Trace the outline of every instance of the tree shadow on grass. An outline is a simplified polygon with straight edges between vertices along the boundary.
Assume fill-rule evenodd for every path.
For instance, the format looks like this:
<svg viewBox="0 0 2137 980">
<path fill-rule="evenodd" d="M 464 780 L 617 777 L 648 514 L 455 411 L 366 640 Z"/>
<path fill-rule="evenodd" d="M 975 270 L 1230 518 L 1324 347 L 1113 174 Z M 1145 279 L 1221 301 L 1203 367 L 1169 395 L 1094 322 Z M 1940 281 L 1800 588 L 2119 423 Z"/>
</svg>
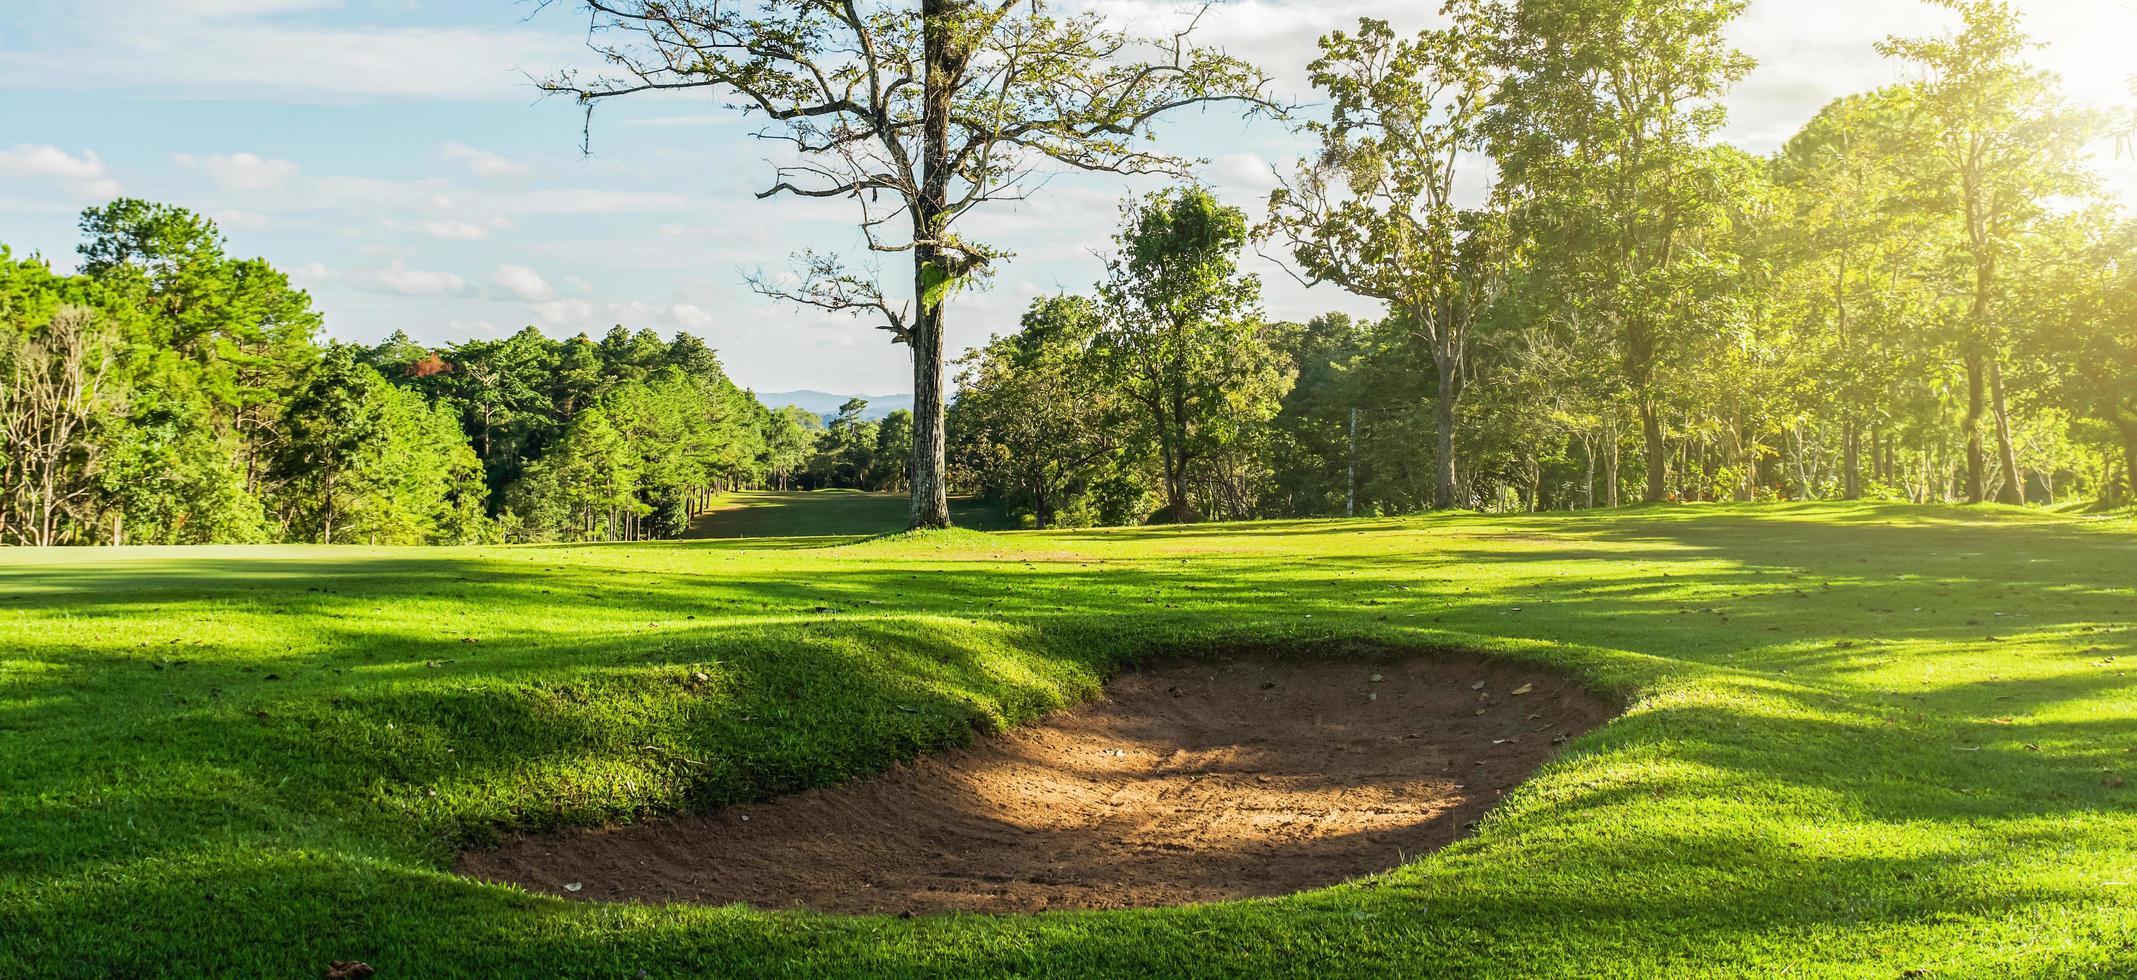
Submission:
<svg viewBox="0 0 2137 980">
<path fill-rule="evenodd" d="M 1568 962 L 1687 961 L 1703 948 L 1852 923 L 1868 935 L 1908 935 L 1940 909 L 1983 908 L 1999 923 L 2050 914 L 2084 922 L 2101 897 L 2066 881 L 1976 878 L 1997 852 L 2121 859 L 2129 803 L 2100 780 L 2129 742 L 2113 705 L 2129 703 L 2129 680 L 2096 662 L 2135 655 L 2126 614 L 2137 558 L 2127 539 L 2075 524 L 1888 523 L 1871 508 L 1847 528 L 1781 517 L 1635 515 L 1620 521 L 1511 523 L 1544 539 L 1400 533 L 1296 564 L 1250 553 L 1118 559 L 1073 568 L 898 552 L 827 556 L 807 569 L 719 561 L 710 546 L 151 559 L 78 567 L 0 566 L 0 607 L 16 616 L 0 682 L 0 854 L 23 926 L 0 943 L 114 971 L 173 972 L 125 959 L 141 931 L 169 928 L 168 962 L 223 973 L 246 956 L 286 973 L 304 957 L 442 958 L 503 969 L 531 962 L 865 968 L 1296 970 L 1315 943 L 1340 939 L 1376 965 L 1482 965 L 1492 944 L 1567 949 Z M 1252 639 L 1281 643 L 1362 639 L 1419 647 L 1525 641 L 1527 655 L 1622 679 L 1649 692 L 1634 715 L 1584 740 L 1475 839 L 1366 890 L 1159 913 L 897 923 L 705 910 L 577 909 L 435 872 L 463 839 L 748 800 L 859 775 L 1088 693 L 1108 671 L 1150 653 Z M 1822 826 L 1841 836 L 1919 828 L 1900 857 L 1787 846 Z M 1899 668 L 1994 658 L 2014 664 L 2010 674 L 1903 683 Z M 1672 831 L 1743 805 L 1708 838 Z M 258 919 L 232 931 L 233 906 Z"/>
</svg>

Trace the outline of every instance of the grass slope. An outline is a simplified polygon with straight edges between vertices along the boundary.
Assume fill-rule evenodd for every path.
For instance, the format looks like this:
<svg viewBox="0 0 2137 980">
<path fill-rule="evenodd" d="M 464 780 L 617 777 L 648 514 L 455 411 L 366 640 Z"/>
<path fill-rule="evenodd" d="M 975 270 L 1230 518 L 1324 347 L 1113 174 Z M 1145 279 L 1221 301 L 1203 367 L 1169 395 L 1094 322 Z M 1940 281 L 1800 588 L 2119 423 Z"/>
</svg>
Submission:
<svg viewBox="0 0 2137 980">
<path fill-rule="evenodd" d="M 1441 518 L 997 535 L 955 532 L 823 546 L 757 541 L 439 550 L 261 548 L 0 553 L 0 976 L 139 974 L 316 976 L 330 959 L 365 959 L 387 976 L 939 975 L 1645 976 L 2094 977 L 2137 973 L 2137 790 L 2111 785 L 2137 768 L 2137 541 L 2127 522 L 1868 505 L 1688 508 L 1579 517 Z M 443 869 L 463 840 L 764 796 L 879 770 L 890 761 L 1089 695 L 1121 663 L 1163 651 L 1274 643 L 1322 648 L 1361 642 L 1408 648 L 1474 647 L 1561 666 L 1629 699 L 1628 715 L 1575 742 L 1463 842 L 1381 876 L 1294 897 L 1172 909 L 899 920 L 705 907 L 574 904 L 456 878 Z"/>
<path fill-rule="evenodd" d="M 817 491 L 740 491 L 721 496 L 714 510 L 697 518 L 685 537 L 690 539 L 831 536 L 861 537 L 893 533 L 908 527 L 909 497 L 904 494 L 865 493 L 853 490 L 821 490 Z M 980 530 L 1000 530 L 1012 527 L 1008 517 L 997 505 L 972 498 L 951 498 L 952 519 L 960 526 Z"/>
</svg>

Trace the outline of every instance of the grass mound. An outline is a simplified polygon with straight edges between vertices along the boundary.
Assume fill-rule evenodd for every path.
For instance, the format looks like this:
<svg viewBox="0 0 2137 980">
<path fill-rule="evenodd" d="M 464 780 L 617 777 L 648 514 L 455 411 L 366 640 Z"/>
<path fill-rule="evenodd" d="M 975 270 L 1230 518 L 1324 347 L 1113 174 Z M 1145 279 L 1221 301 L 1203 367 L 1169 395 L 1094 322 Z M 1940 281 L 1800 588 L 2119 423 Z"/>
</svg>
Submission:
<svg viewBox="0 0 2137 980">
<path fill-rule="evenodd" d="M 365 960 L 389 976 L 997 973 L 1467 975 L 2111 976 L 2137 968 L 2137 679 L 2137 540 L 2126 522 L 2005 511 L 1834 506 L 1652 510 L 1586 517 L 1442 518 L 892 538 L 833 548 L 767 541 L 427 550 L 240 548 L 0 554 L 0 976 L 140 974 L 317 975 L 334 960 Z M 1347 645 L 1471 650 L 1550 667 L 1632 696 L 1625 717 L 1568 745 L 1462 842 L 1372 879 L 1287 897 L 1164 909 L 905 919 L 565 901 L 452 875 L 455 851 L 509 833 L 591 825 L 751 800 L 858 776 L 1089 696 L 1123 664 L 1184 650 Z"/>
</svg>

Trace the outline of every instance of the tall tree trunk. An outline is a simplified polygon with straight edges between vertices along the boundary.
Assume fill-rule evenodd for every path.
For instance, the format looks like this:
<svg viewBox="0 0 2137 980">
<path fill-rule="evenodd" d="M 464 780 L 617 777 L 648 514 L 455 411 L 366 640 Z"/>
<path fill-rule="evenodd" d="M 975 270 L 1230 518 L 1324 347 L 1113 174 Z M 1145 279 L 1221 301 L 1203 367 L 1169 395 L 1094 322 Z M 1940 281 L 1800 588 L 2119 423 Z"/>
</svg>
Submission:
<svg viewBox="0 0 2137 980">
<path fill-rule="evenodd" d="M 2017 505 L 2025 502 L 2024 479 L 2018 465 L 2009 419 L 1999 358 L 1992 357 L 1989 362 L 1989 374 L 1992 396 L 1992 413 L 1997 435 L 1999 460 L 2004 473 L 2004 479 L 1997 496 L 1998 502 Z"/>
<path fill-rule="evenodd" d="M 1642 502 L 1651 504 L 1661 502 L 1665 499 L 1667 470 L 1666 447 L 1658 409 L 1651 397 L 1642 399 L 1639 406 L 1645 444 L 1646 485 Z"/>
<path fill-rule="evenodd" d="M 2137 416 L 2116 420 L 2116 425 L 2122 437 L 2123 444 L 2124 466 L 2123 478 L 2126 492 L 2122 499 L 2123 503 L 2137 503 Z"/>
<path fill-rule="evenodd" d="M 1582 441 L 1586 466 L 1585 495 L 1585 509 L 1592 510 L 1595 506 L 1596 454 L 1595 440 L 1583 435 Z"/>
<path fill-rule="evenodd" d="M 1985 498 L 1985 462 L 1980 432 L 1982 416 L 1984 412 L 1984 383 L 1982 357 L 1978 352 L 1969 351 L 1965 358 L 1968 387 L 1968 405 L 1964 423 L 1966 452 L 1966 494 L 1968 503 L 1982 503 Z"/>
<path fill-rule="evenodd" d="M 913 444 L 911 462 L 909 529 L 950 527 L 946 482 L 945 396 L 942 354 L 941 307 L 921 314 L 913 340 L 914 394 Z"/>
<path fill-rule="evenodd" d="M 967 56 L 950 20 L 954 8 L 967 0 L 924 0 L 922 5 L 924 57 L 921 188 L 911 216 L 915 226 L 915 319 L 909 334 L 914 377 L 913 438 L 908 529 L 950 527 L 946 487 L 945 397 L 942 359 L 944 310 L 951 280 L 968 270 L 950 267 L 955 259 L 939 244 L 950 176 L 949 120 L 956 79 Z"/>
<path fill-rule="evenodd" d="M 1844 422 L 1843 442 L 1844 448 L 1843 481 L 1843 498 L 1852 501 L 1861 499 L 1860 463 L 1861 447 L 1861 435 L 1859 427 L 1851 417 Z"/>
<path fill-rule="evenodd" d="M 1437 509 L 1449 509 L 1455 506 L 1456 492 L 1456 457 L 1455 442 L 1456 402 L 1459 392 L 1456 366 L 1451 357 L 1438 358 L 1438 386 L 1436 400 L 1437 429 L 1434 502 Z"/>
</svg>

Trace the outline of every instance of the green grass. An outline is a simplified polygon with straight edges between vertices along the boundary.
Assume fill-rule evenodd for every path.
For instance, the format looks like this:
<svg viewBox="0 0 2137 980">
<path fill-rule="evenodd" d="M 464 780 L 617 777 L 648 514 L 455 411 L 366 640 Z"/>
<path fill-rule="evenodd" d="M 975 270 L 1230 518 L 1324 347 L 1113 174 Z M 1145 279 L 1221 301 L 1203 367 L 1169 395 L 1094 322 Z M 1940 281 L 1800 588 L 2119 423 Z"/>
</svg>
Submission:
<svg viewBox="0 0 2137 980">
<path fill-rule="evenodd" d="M 2091 520 L 2001 510 L 1792 505 L 1644 510 L 1580 517 L 1452 517 L 996 535 L 964 531 L 875 539 L 408 550 L 302 547 L 0 553 L 0 975 L 316 976 L 331 959 L 364 959 L 388 977 L 1000 974 L 1439 976 L 2094 977 L 2137 974 L 2137 789 L 2109 785 L 2137 771 L 2137 537 L 2126 518 Z M 877 771 L 896 759 L 1087 696 L 1124 661 L 1249 643 L 1291 645 L 1309 655 L 1363 643 L 1420 652 L 1465 647 L 1558 666 L 1628 700 L 1625 716 L 1573 743 L 1461 843 L 1370 879 L 1284 898 L 1169 909 L 900 920 L 707 907 L 578 904 L 459 879 L 445 870 L 457 845 L 497 835 L 749 799 Z"/>
<path fill-rule="evenodd" d="M 865 493 L 853 490 L 823 490 L 815 491 L 743 491 L 722 495 L 713 510 L 694 521 L 686 539 L 827 536 L 865 537 L 902 531 L 908 524 L 909 497 L 904 494 Z M 984 530 L 1004 530 L 1014 526 L 999 506 L 976 498 L 952 497 L 951 504 L 953 522 L 963 527 Z"/>
</svg>

